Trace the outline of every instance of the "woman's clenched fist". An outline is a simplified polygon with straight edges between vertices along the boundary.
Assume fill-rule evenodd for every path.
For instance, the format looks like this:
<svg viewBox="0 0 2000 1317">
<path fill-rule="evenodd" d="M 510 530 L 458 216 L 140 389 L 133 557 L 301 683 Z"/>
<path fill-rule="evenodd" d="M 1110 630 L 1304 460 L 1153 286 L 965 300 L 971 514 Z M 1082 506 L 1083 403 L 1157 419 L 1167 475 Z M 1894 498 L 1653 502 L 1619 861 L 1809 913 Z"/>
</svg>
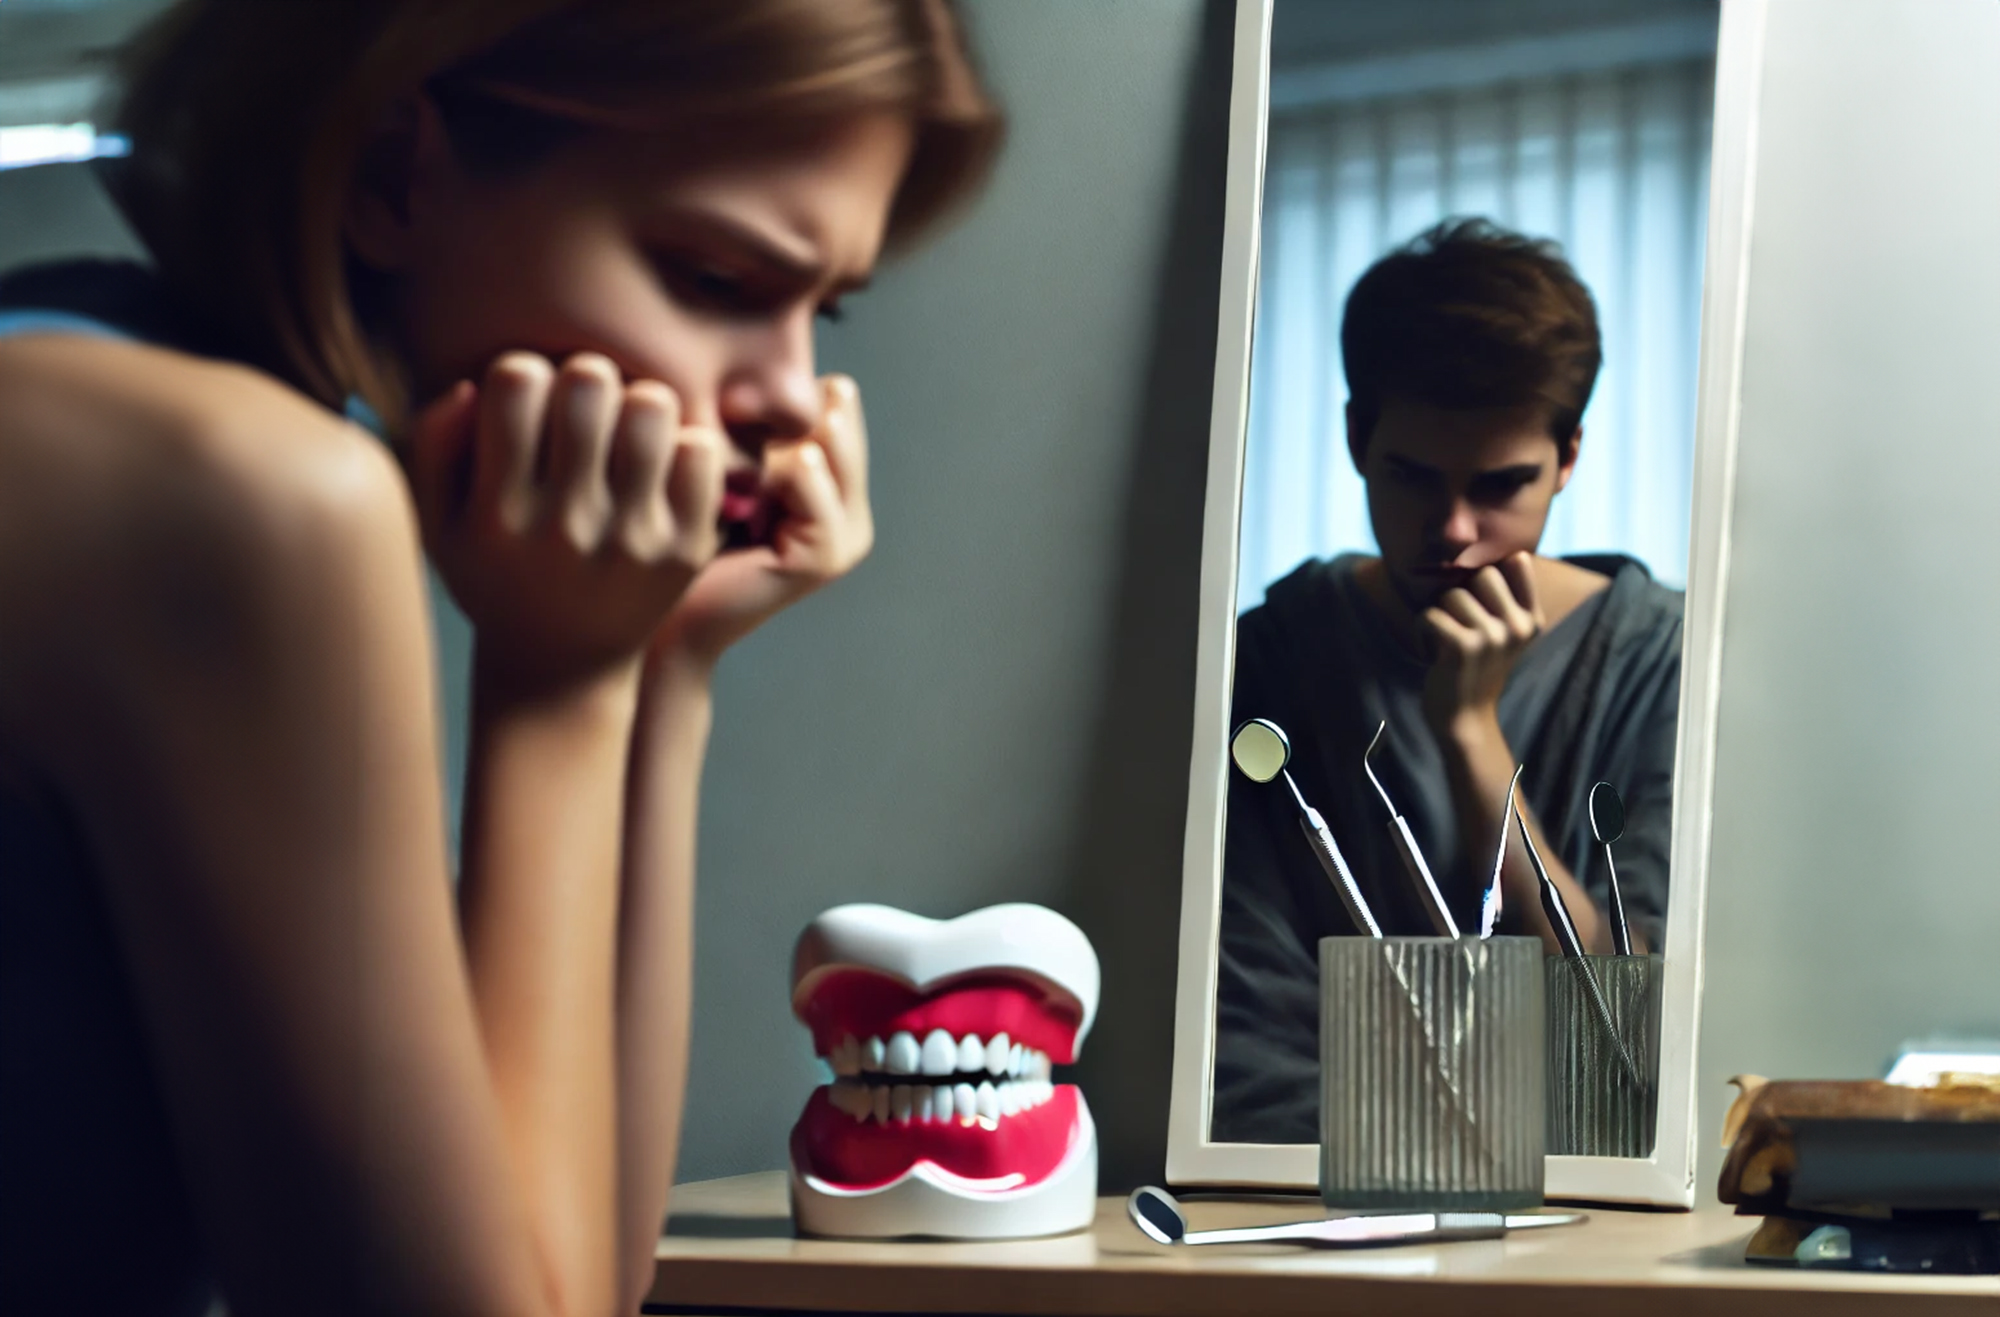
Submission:
<svg viewBox="0 0 2000 1317">
<path fill-rule="evenodd" d="M 608 357 L 584 352 L 558 365 L 534 353 L 510 352 L 493 361 L 479 382 L 464 381 L 423 410 L 412 429 L 408 461 L 425 542 L 446 584 L 475 627 L 482 667 L 528 685 L 557 689 L 636 659 L 719 547 L 718 517 L 726 462 L 726 440 L 717 430 L 683 425 L 680 399 L 658 380 L 625 381 Z"/>
</svg>

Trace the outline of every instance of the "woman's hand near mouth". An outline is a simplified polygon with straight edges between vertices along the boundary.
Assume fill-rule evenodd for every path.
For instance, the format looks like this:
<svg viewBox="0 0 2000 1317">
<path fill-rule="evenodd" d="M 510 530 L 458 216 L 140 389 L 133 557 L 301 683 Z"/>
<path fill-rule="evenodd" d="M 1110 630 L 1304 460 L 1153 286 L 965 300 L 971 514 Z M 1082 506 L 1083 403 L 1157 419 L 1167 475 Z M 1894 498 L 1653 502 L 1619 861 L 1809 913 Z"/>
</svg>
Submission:
<svg viewBox="0 0 2000 1317">
<path fill-rule="evenodd" d="M 414 431 L 409 465 L 426 542 L 443 577 L 476 630 L 482 671 L 554 692 L 637 661 L 663 620 L 719 549 L 726 441 L 718 431 L 682 425 L 681 399 L 657 380 L 624 381 L 615 364 L 598 354 L 578 354 L 558 367 L 534 353 L 510 352 L 491 364 L 480 383 L 463 382 L 422 412 Z"/>
<path fill-rule="evenodd" d="M 697 575 L 654 639 L 653 660 L 707 671 L 728 648 L 778 612 L 847 573 L 873 549 L 874 527 L 867 483 L 868 448 L 858 386 L 846 375 L 822 378 L 822 419 L 813 433 L 801 439 L 769 443 L 764 450 L 761 496 L 771 525 L 756 543 L 720 554 Z"/>
<path fill-rule="evenodd" d="M 622 850 L 623 884 L 619 934 L 620 1198 L 626 1256 L 634 1259 L 624 1311 L 632 1311 L 651 1283 L 653 1251 L 673 1177 L 686 1075 L 692 951 L 694 852 L 701 769 L 713 717 L 712 672 L 720 654 L 775 613 L 849 571 L 871 550 L 875 533 L 867 485 L 868 451 L 858 389 L 851 378 L 822 379 L 821 421 L 809 437 L 765 446 L 761 490 L 764 516 L 776 518 L 767 542 L 721 553 L 702 570 L 652 639 L 629 761 Z"/>
</svg>

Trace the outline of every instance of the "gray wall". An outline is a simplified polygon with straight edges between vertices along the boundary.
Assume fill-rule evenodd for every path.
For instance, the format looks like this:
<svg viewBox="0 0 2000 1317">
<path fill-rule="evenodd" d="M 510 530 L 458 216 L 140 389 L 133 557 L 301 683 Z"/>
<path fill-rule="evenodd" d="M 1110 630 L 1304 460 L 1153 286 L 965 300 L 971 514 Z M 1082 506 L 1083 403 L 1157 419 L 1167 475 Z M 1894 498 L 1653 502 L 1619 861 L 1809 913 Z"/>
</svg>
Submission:
<svg viewBox="0 0 2000 1317">
<path fill-rule="evenodd" d="M 825 364 L 858 377 L 870 420 L 880 547 L 856 576 L 778 621 L 731 656 L 723 677 L 704 805 L 698 932 L 698 1012 L 682 1174 L 694 1178 L 784 1165 L 784 1135 L 813 1083 L 809 1045 L 788 1014 L 786 971 L 790 941 L 816 910 L 843 900 L 876 899 L 938 917 L 1009 899 L 1039 900 L 1075 917 L 1094 938 L 1105 968 L 1105 999 L 1081 1066 L 1113 1183 L 1158 1174 L 1163 1162 L 1180 864 L 1192 698 L 1195 590 L 1218 282 L 1230 13 L 1192 0 L 991 0 L 968 7 L 993 82 L 1012 115 L 1012 140 L 992 189 L 963 225 L 880 279 L 826 343 Z"/>
<path fill-rule="evenodd" d="M 1752 254 L 1732 576 L 1726 612 L 1700 1074 L 1704 1194 L 1712 1194 L 1728 1074 L 1839 1078 L 1876 1075 L 1902 1038 L 1935 1030 L 2000 1034 L 2000 890 L 1991 825 L 2000 788 L 2000 616 L 1993 572 L 1994 493 L 2000 489 L 2000 395 L 1993 386 L 2000 314 L 2000 5 L 1988 0 L 1774 0 L 1770 14 Z"/>
<path fill-rule="evenodd" d="M 126 224 L 95 183 L 87 165 L 63 164 L 0 171 L 0 271 L 24 262 L 80 254 L 135 256 L 142 250 Z"/>
</svg>

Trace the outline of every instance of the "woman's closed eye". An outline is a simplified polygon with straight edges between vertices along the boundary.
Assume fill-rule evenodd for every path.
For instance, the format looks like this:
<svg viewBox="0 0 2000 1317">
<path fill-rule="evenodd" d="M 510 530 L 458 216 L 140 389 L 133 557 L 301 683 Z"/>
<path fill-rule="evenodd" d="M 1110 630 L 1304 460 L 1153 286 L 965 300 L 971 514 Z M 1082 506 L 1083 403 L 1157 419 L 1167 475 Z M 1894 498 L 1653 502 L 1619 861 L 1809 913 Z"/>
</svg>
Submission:
<svg viewBox="0 0 2000 1317">
<path fill-rule="evenodd" d="M 665 281 L 676 297 L 700 311 L 733 319 L 751 319 L 781 314 L 801 296 L 801 291 L 723 267 L 685 258 L 665 257 L 658 263 Z M 815 306 L 815 314 L 831 322 L 838 322 L 845 314 L 839 299 L 832 299 Z"/>
</svg>

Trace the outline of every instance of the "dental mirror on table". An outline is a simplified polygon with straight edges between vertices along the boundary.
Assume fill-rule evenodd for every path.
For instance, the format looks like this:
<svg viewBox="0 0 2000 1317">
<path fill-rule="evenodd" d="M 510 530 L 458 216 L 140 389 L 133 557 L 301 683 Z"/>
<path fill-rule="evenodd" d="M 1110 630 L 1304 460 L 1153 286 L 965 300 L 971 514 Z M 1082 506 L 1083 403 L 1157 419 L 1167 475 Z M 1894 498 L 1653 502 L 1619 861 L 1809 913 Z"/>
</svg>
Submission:
<svg viewBox="0 0 2000 1317">
<path fill-rule="evenodd" d="M 1280 727 L 1266 719 L 1252 719 L 1239 726 L 1231 735 L 1230 752 L 1238 770 L 1253 781 L 1267 783 L 1282 775 L 1300 811 L 1300 823 L 1309 844 L 1358 929 L 1375 938 L 1384 936 L 1321 815 L 1307 804 L 1287 769 L 1291 749 L 1288 737 Z"/>
<path fill-rule="evenodd" d="M 1365 773 L 1389 813 L 1391 840 L 1436 933 L 1441 936 L 1455 939 L 1460 935 L 1457 925 L 1445 903 L 1405 817 L 1397 810 L 1386 789 L 1374 772 L 1370 761 L 1387 728 L 1385 719 L 1379 725 L 1364 754 L 1363 765 Z"/>
<path fill-rule="evenodd" d="M 1622 834 L 1625 822 L 1624 808 L 1619 794 L 1610 783 L 1600 781 L 1591 788 L 1588 799 L 1588 812 L 1593 836 L 1601 848 L 1608 873 L 1609 918 L 1615 953 L 1621 955 L 1633 955 L 1629 926 L 1624 908 L 1611 847 Z"/>
<path fill-rule="evenodd" d="M 1182 1207 L 1168 1190 L 1146 1185 L 1134 1191 L 1127 1200 L 1128 1215 L 1138 1229 L 1155 1242 L 1168 1245 L 1291 1243 L 1338 1247 L 1378 1246 L 1500 1238 L 1510 1231 L 1576 1224 L 1588 1219 L 1583 1213 L 1545 1213 L 1425 1212 L 1340 1216 L 1269 1226 L 1190 1231 Z"/>
</svg>

